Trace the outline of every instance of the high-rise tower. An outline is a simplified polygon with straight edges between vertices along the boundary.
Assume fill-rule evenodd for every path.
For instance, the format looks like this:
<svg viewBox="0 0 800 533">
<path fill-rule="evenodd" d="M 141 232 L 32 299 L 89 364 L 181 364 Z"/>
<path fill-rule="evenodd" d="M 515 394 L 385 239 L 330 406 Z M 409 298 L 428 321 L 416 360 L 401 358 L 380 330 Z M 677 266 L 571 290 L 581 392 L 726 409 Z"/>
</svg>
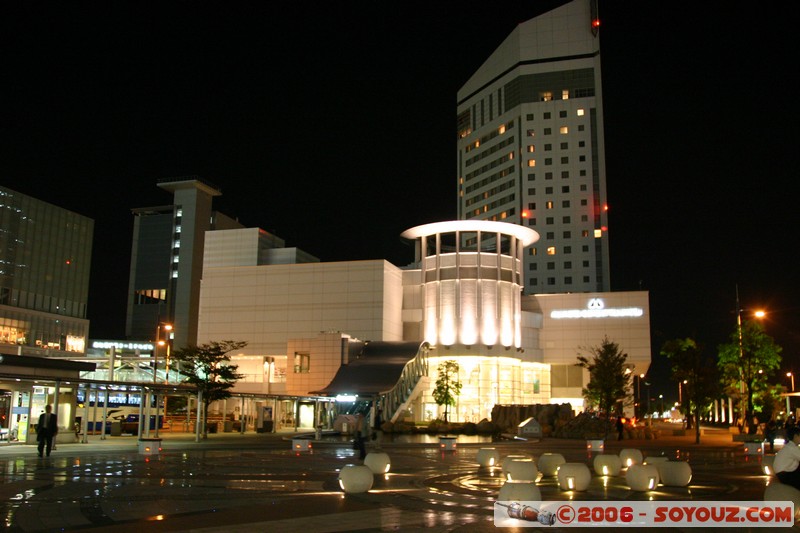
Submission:
<svg viewBox="0 0 800 533">
<path fill-rule="evenodd" d="M 541 239 L 526 249 L 524 255 L 524 285 L 527 293 L 548 293 L 610 291 L 599 31 L 596 0 L 574 0 L 517 26 L 459 91 L 457 113 L 458 215 L 460 219 L 497 220 L 525 225 L 539 232 Z"/>
<path fill-rule="evenodd" d="M 212 198 L 222 194 L 217 187 L 196 176 L 188 176 L 160 180 L 158 186 L 174 195 L 173 205 L 133 209 L 134 225 L 126 325 L 127 338 L 142 339 L 155 339 L 160 322 L 167 322 L 174 326 L 174 343 L 177 348 L 196 343 L 200 284 L 201 279 L 205 233 L 210 230 L 243 228 L 241 224 L 229 217 L 212 209 Z"/>
</svg>

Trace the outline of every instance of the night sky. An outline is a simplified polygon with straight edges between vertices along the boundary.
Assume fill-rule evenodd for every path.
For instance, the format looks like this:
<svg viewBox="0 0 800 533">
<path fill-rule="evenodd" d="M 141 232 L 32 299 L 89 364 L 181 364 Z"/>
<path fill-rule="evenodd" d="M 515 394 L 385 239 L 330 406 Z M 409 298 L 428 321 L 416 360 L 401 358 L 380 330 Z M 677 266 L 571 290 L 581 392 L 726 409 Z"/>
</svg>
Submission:
<svg viewBox="0 0 800 533">
<path fill-rule="evenodd" d="M 223 189 L 214 206 L 249 226 L 261 227 L 326 261 L 384 258 L 402 267 L 414 258 L 398 235 L 410 226 L 456 218 L 455 106 L 457 90 L 517 25 L 559 2 L 346 2 L 313 2 L 31 3 L 16 8 L 0 5 L 0 184 L 95 219 L 95 235 L 89 307 L 92 338 L 123 338 L 133 207 L 171 204 L 171 195 L 155 187 L 158 178 L 197 174 Z M 800 371 L 800 292 L 795 272 L 798 119 L 797 28 L 800 3 L 780 2 L 757 8 L 750 2 L 644 2 L 600 0 L 612 290 L 650 290 L 653 356 L 668 338 L 695 336 L 712 351 L 736 328 L 736 285 L 744 308 L 768 309 L 767 330 L 784 348 L 785 370 Z M 663 394 L 677 396 L 673 386 L 664 384 Z M 655 370 L 667 367 L 655 356 Z"/>
</svg>

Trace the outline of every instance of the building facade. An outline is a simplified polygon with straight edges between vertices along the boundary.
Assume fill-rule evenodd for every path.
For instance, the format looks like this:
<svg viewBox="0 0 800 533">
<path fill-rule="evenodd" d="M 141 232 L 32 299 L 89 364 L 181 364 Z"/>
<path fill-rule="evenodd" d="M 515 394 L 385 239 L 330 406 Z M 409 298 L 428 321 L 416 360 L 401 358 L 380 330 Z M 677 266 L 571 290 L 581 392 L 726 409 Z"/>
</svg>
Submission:
<svg viewBox="0 0 800 533">
<path fill-rule="evenodd" d="M 62 357 L 84 352 L 88 336 L 87 308 L 94 221 L 86 217 L 0 186 L 0 353 Z"/>
<path fill-rule="evenodd" d="M 395 403 L 397 410 L 383 413 L 386 420 L 407 417 L 419 422 L 442 415 L 431 394 L 440 362 L 457 360 L 463 388 L 450 420 L 477 421 L 489 417 L 494 404 L 570 403 L 579 411 L 583 405 L 580 390 L 589 379 L 585 370 L 575 366 L 577 356 L 609 336 L 628 354 L 632 372 L 645 372 L 650 361 L 648 293 L 588 293 L 565 295 L 521 295 L 523 252 L 539 238 L 535 231 L 515 224 L 474 220 L 428 224 L 407 230 L 402 236 L 416 243 L 416 262 L 402 269 L 382 260 L 283 265 L 253 264 L 257 239 L 243 237 L 251 229 L 208 232 L 200 301 L 199 343 L 225 339 L 248 341 L 248 345 L 232 356 L 245 378 L 236 384 L 235 393 L 280 397 L 284 405 L 275 411 L 298 416 L 290 424 L 309 428 L 316 425 L 310 406 L 304 413 L 292 407 L 292 400 L 331 392 L 329 382 L 349 383 L 340 376 L 348 367 L 356 368 L 374 345 L 387 354 L 393 345 L 407 350 L 412 344 L 420 348 L 407 353 L 406 365 L 427 368 L 404 388 L 413 393 Z M 373 397 L 389 396 L 390 390 L 371 390 L 362 378 L 352 381 L 355 395 L 368 390 Z M 382 370 L 379 364 L 369 368 L 377 381 Z M 211 256 L 225 257 L 222 264 L 209 260 Z M 390 353 L 394 365 L 399 352 Z"/>
<path fill-rule="evenodd" d="M 239 228 L 244 227 L 233 219 L 214 210 L 212 204 L 213 198 L 222 194 L 216 186 L 196 176 L 161 179 L 157 186 L 173 194 L 173 203 L 169 205 L 133 209 L 134 223 L 126 321 L 126 337 L 130 339 L 155 341 L 161 324 L 170 324 L 172 328 L 172 340 L 175 346 L 184 346 L 195 341 L 205 233 L 209 230 Z"/>
<path fill-rule="evenodd" d="M 608 231 L 599 30 L 595 0 L 575 0 L 519 25 L 459 90 L 457 109 L 457 163 L 458 219 L 503 220 L 536 229 L 542 238 L 526 249 L 523 259 L 525 293 L 606 292 L 610 290 Z"/>
</svg>

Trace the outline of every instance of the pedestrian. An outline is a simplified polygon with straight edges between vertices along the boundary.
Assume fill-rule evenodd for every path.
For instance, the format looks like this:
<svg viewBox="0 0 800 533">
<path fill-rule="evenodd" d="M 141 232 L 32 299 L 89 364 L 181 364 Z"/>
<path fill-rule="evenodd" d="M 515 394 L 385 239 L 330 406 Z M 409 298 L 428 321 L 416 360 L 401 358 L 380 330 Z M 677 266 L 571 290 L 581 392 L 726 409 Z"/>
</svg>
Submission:
<svg viewBox="0 0 800 533">
<path fill-rule="evenodd" d="M 623 440 L 624 434 L 624 418 L 620 416 L 618 416 L 616 423 L 616 427 L 618 434 L 618 440 Z"/>
<path fill-rule="evenodd" d="M 361 460 L 365 459 L 366 453 L 365 442 L 369 433 L 369 424 L 362 413 L 358 413 L 357 415 L 355 439 Z"/>
<path fill-rule="evenodd" d="M 372 437 L 374 441 L 379 444 L 382 439 L 382 423 L 383 425 L 382 416 L 382 409 L 378 408 L 375 415 Z"/>
<path fill-rule="evenodd" d="M 800 429 L 795 426 L 792 426 L 786 429 L 786 441 L 784 445 L 775 456 L 773 463 L 773 468 L 777 477 L 781 483 L 800 489 L 800 457 L 800 449 L 797 444 L 800 444 Z"/>
<path fill-rule="evenodd" d="M 43 458 L 43 452 L 50 456 L 53 445 L 53 440 L 58 431 L 57 420 L 57 416 L 52 411 L 52 407 L 49 403 L 45 408 L 45 412 L 40 415 L 36 429 L 38 445 L 38 456 Z"/>
<path fill-rule="evenodd" d="M 765 437 L 769 444 L 769 450 L 771 454 L 774 450 L 774 442 L 776 437 L 777 429 L 777 425 L 774 419 L 770 419 L 770 421 L 766 424 L 765 429 Z"/>
</svg>

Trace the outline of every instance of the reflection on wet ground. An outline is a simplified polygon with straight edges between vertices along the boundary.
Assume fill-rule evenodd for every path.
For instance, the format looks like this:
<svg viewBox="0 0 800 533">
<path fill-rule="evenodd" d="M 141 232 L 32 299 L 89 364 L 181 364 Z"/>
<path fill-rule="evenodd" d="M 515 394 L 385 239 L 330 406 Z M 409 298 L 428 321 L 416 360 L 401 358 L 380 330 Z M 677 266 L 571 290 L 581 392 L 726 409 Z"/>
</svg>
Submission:
<svg viewBox="0 0 800 533">
<path fill-rule="evenodd" d="M 437 435 L 392 440 L 384 439 L 379 446 L 392 457 L 390 474 L 375 476 L 371 492 L 344 495 L 337 482 L 342 466 L 359 462 L 348 440 L 313 442 L 312 452 L 293 452 L 289 442 L 272 437 L 195 443 L 166 439 L 161 456 L 142 456 L 133 447 L 93 445 L 61 445 L 51 458 L 0 456 L 0 502 L 4 524 L 9 531 L 59 531 L 78 529 L 137 531 L 144 527 L 156 531 L 336 531 L 432 528 L 442 531 L 493 531 L 493 505 L 503 481 L 500 468 L 479 468 L 475 458 L 480 447 L 495 447 L 502 456 L 521 453 L 537 458 L 544 452 L 561 452 L 568 461 L 593 464 L 584 442 L 547 439 L 540 442 L 510 441 L 489 442 L 479 437 L 459 436 L 457 451 L 441 450 Z M 696 446 L 667 440 L 609 443 L 605 453 L 618 453 L 622 448 L 636 447 L 649 457 L 661 455 L 690 462 L 694 474 L 688 487 L 662 487 L 650 492 L 632 492 L 622 476 L 608 477 L 593 476 L 587 492 L 561 491 L 553 477 L 537 481 L 543 500 L 761 500 L 769 478 L 761 473 L 761 457 L 745 456 L 740 448 L 729 443 L 715 446 Z"/>
</svg>

